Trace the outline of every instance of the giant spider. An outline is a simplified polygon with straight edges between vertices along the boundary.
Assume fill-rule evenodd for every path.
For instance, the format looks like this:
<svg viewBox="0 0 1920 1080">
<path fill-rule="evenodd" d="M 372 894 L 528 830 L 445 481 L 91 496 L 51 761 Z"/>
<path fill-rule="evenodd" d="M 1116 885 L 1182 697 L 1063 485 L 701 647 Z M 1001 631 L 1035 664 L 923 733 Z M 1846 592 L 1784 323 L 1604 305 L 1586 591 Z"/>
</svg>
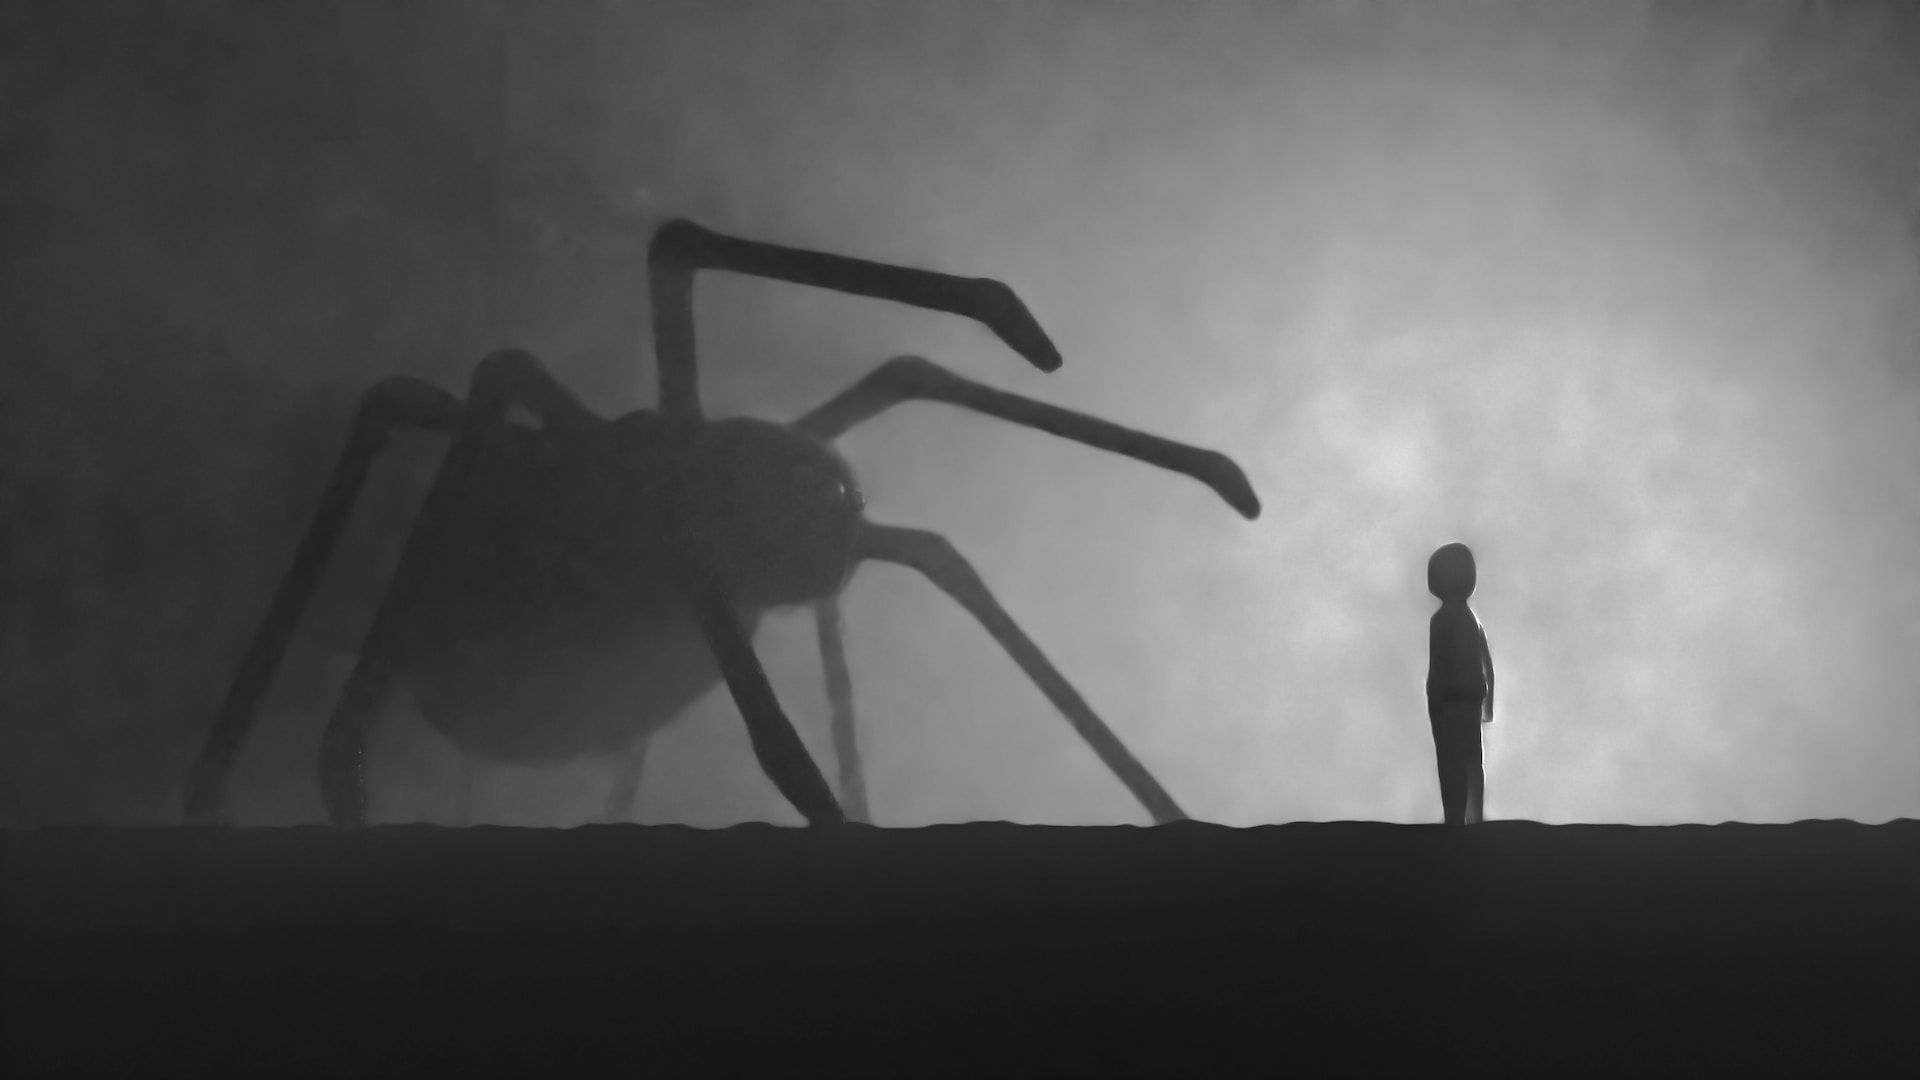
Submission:
<svg viewBox="0 0 1920 1080">
<path fill-rule="evenodd" d="M 389 688 L 404 681 L 426 720 L 468 753 L 500 760 L 555 761 L 626 751 L 630 756 L 613 800 L 631 802 L 648 735 L 723 678 L 744 717 L 760 767 L 811 825 L 845 820 L 845 815 L 776 699 L 749 640 L 767 609 L 814 604 L 845 795 L 856 821 L 867 817 L 853 741 L 851 698 L 836 600 L 861 560 L 883 560 L 916 568 L 978 619 L 1159 823 L 1186 815 L 996 602 L 966 560 L 936 533 L 869 523 L 848 465 L 828 444 L 847 429 L 906 399 L 940 400 L 1189 475 L 1208 485 L 1250 519 L 1260 502 L 1230 458 L 977 384 L 917 357 L 897 357 L 793 423 L 701 417 L 691 308 L 693 273 L 712 268 L 821 287 L 975 318 L 1042 371 L 1061 364 L 1053 344 L 1007 285 L 734 238 L 676 219 L 656 230 L 647 253 L 661 407 L 606 421 L 591 414 L 526 351 L 498 350 L 477 365 L 466 402 L 418 378 L 386 378 L 363 396 L 349 440 L 297 554 L 245 656 L 186 789 L 189 822 L 219 822 L 229 767 L 377 455 L 392 429 L 408 426 L 449 433 L 450 444 L 322 738 L 318 776 L 331 821 L 356 826 L 365 820 L 364 742 Z"/>
</svg>

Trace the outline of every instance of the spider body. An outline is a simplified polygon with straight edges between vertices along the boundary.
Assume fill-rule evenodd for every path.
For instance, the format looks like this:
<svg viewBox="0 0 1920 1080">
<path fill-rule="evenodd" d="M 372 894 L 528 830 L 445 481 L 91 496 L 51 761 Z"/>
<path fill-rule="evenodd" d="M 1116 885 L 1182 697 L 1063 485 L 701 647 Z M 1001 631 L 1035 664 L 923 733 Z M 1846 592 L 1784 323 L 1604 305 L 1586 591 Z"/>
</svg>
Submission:
<svg viewBox="0 0 1920 1080">
<path fill-rule="evenodd" d="M 451 443 L 321 740 L 320 786 L 334 824 L 364 823 L 366 735 L 392 689 L 407 687 L 428 721 L 473 755 L 517 761 L 553 761 L 626 751 L 629 762 L 609 812 L 623 815 L 637 782 L 647 737 L 720 680 L 736 701 L 763 772 L 812 825 L 866 817 L 837 596 L 861 562 L 885 560 L 912 568 L 971 613 L 1158 822 L 1186 815 L 1006 612 L 964 558 L 940 535 L 867 521 L 853 476 L 831 441 L 878 412 L 911 399 L 943 402 L 1187 475 L 1206 484 L 1249 519 L 1260 505 L 1240 468 L 1224 456 L 984 386 L 916 357 L 896 357 L 793 423 L 702 417 L 698 398 L 691 297 L 694 272 L 724 269 L 973 317 L 1037 367 L 1053 371 L 1060 356 L 1007 285 L 733 238 L 676 220 L 657 230 L 647 252 L 660 407 L 607 421 L 591 413 L 528 352 L 501 349 L 479 362 L 464 400 L 418 378 L 388 378 L 366 392 L 330 484 L 240 667 L 186 787 L 188 821 L 219 822 L 227 776 L 266 689 L 390 433 L 404 427 L 442 433 Z M 767 609 L 812 604 L 828 692 L 844 810 L 782 710 L 750 643 L 753 627 Z"/>
<path fill-rule="evenodd" d="M 717 574 L 749 634 L 765 610 L 820 600 L 841 590 L 854 566 L 861 503 L 849 469 L 834 450 L 783 426 L 747 418 L 704 423 L 679 431 L 655 412 L 639 412 L 561 432 L 508 423 L 468 445 L 465 460 L 443 470 L 426 497 L 407 560 L 411 589 L 396 599 L 394 665 L 426 721 L 471 755 L 503 761 L 540 762 L 616 754 L 672 720 L 721 678 L 690 601 L 675 582 L 672 535 L 711 545 Z"/>
</svg>

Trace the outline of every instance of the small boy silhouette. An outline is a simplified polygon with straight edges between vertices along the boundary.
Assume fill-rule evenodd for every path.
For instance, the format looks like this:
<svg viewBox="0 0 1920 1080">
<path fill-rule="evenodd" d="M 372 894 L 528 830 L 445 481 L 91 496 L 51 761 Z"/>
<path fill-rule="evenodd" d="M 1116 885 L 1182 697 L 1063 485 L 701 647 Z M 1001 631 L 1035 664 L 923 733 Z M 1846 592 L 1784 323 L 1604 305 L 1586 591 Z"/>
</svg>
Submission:
<svg viewBox="0 0 1920 1080">
<path fill-rule="evenodd" d="M 1443 602 L 1430 622 L 1430 663 L 1426 689 L 1429 716 L 1435 745 L 1444 818 L 1447 825 L 1464 825 L 1483 821 L 1484 779 L 1480 725 L 1492 723 L 1494 696 L 1494 672 L 1484 630 L 1466 601 L 1476 585 L 1476 566 L 1469 547 L 1454 542 L 1435 550 L 1428 567 L 1429 590 Z"/>
</svg>

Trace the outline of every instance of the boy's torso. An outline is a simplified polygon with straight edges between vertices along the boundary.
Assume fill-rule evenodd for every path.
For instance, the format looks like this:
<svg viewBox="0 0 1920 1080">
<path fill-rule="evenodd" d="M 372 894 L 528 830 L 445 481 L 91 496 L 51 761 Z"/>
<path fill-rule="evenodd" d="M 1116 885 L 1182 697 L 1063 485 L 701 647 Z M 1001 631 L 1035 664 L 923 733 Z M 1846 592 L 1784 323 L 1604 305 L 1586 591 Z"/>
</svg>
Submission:
<svg viewBox="0 0 1920 1080">
<path fill-rule="evenodd" d="M 1478 704 L 1487 696 L 1482 632 L 1476 617 L 1466 603 L 1444 603 L 1432 618 L 1430 628 L 1430 663 L 1427 684 L 1427 694 L 1431 708 L 1446 703 Z"/>
</svg>

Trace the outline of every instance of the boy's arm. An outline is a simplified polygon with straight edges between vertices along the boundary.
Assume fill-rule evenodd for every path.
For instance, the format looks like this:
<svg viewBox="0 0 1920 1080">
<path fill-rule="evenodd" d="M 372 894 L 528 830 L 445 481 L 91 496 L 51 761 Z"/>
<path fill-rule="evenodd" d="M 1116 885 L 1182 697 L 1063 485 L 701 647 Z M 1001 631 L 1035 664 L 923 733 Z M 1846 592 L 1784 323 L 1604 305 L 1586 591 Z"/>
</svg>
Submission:
<svg viewBox="0 0 1920 1080">
<path fill-rule="evenodd" d="M 1486 692 L 1483 723 L 1491 725 L 1493 717 L 1495 681 L 1494 668 L 1483 625 L 1479 632 L 1485 680 Z"/>
<path fill-rule="evenodd" d="M 1425 686 L 1428 708 L 1430 713 L 1438 708 L 1444 696 L 1448 654 L 1446 628 L 1440 614 L 1436 613 L 1430 621 L 1428 674 Z"/>
</svg>

